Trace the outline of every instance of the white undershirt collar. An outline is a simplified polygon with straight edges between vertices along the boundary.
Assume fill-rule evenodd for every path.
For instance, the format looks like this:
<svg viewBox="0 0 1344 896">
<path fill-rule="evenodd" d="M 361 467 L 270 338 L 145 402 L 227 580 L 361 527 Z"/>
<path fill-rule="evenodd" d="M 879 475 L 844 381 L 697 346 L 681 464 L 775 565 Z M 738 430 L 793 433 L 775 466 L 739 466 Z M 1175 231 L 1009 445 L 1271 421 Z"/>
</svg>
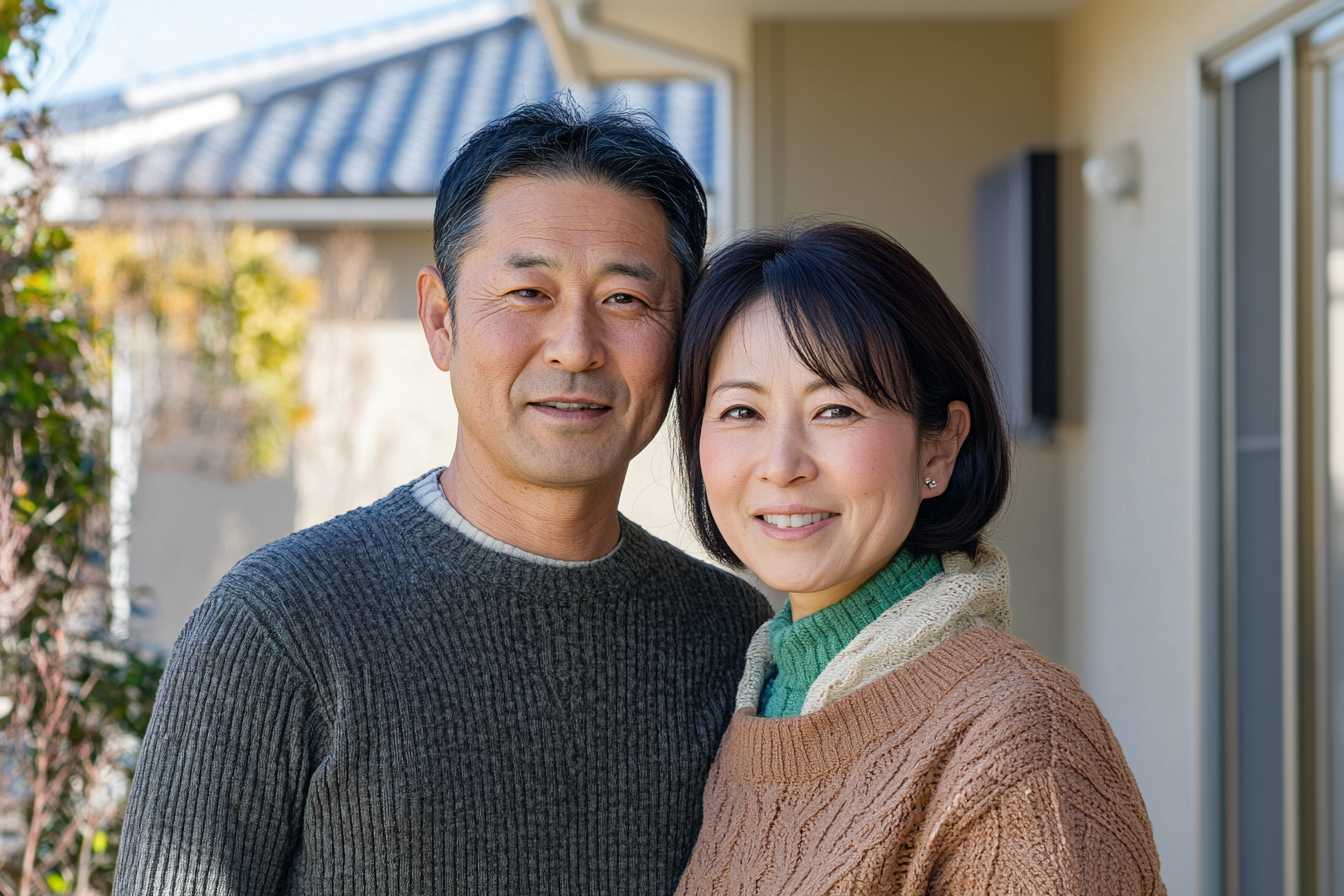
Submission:
<svg viewBox="0 0 1344 896">
<path fill-rule="evenodd" d="M 551 558 L 526 551 L 493 537 L 474 526 L 453 507 L 444 494 L 438 480 L 441 469 L 431 472 L 413 484 L 410 490 L 418 503 L 437 518 L 471 540 L 489 549 L 523 561 L 547 566 L 563 568 L 581 568 L 604 562 L 619 551 L 624 542 L 624 532 L 613 550 L 598 559 L 582 561 L 570 561 Z"/>
</svg>

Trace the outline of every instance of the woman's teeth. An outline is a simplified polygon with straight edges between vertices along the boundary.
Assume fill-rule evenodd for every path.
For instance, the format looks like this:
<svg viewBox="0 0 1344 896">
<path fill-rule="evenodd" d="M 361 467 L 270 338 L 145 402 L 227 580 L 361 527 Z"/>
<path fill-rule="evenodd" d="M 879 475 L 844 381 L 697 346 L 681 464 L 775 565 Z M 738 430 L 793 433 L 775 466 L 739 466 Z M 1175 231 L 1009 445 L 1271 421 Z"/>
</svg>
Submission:
<svg viewBox="0 0 1344 896">
<path fill-rule="evenodd" d="M 810 525 L 835 515 L 828 512 L 819 512 L 806 514 L 763 514 L 762 519 L 769 524 L 781 528 L 799 528 Z"/>
</svg>

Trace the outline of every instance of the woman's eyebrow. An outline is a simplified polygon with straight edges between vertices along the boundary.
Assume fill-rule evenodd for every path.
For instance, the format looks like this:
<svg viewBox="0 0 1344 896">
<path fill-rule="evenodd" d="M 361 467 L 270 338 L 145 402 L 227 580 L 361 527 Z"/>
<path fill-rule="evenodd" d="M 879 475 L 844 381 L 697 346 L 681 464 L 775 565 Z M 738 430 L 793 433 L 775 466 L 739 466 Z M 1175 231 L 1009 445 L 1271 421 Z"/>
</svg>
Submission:
<svg viewBox="0 0 1344 896">
<path fill-rule="evenodd" d="M 712 390 L 711 395 L 731 389 L 738 388 L 762 394 L 766 391 L 762 385 L 754 381 L 740 380 L 735 380 L 722 383 Z"/>
<path fill-rule="evenodd" d="M 767 391 L 763 386 L 755 381 L 741 380 L 735 380 L 722 383 L 713 389 L 710 394 L 714 394 L 731 389 L 738 388 L 763 394 Z M 833 386 L 819 378 L 809 383 L 803 390 L 806 395 Z"/>
<path fill-rule="evenodd" d="M 804 394 L 811 394 L 817 391 L 828 388 L 832 388 L 832 384 L 818 378 L 809 383 L 804 390 Z"/>
</svg>

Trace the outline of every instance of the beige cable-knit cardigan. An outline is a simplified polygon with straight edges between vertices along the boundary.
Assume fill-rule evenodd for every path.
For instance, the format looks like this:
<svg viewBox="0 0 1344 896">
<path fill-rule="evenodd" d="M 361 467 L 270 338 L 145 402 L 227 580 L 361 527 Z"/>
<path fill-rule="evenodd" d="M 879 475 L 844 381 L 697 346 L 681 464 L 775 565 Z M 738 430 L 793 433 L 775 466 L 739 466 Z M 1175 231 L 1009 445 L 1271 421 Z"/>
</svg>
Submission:
<svg viewBox="0 0 1344 896">
<path fill-rule="evenodd" d="M 906 894 L 1069 894 L 1166 894 L 1142 796 L 1109 727 L 1075 677 L 1007 634 L 1007 565 L 1000 553 L 985 546 L 975 556 L 944 555 L 945 572 L 883 614 L 831 663 L 810 690 L 802 716 L 767 720 L 754 714 L 763 676 L 770 663 L 768 640 L 754 641 L 739 696 L 739 707 L 720 748 L 705 791 L 703 827 L 677 894 Z"/>
</svg>

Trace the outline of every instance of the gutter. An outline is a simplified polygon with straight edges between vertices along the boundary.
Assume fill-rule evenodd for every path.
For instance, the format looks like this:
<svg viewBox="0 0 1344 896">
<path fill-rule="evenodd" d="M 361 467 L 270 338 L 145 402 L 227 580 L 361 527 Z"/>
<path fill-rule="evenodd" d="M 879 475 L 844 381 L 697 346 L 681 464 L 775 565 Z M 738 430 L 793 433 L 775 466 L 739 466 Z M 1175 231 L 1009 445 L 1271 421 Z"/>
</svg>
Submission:
<svg viewBox="0 0 1344 896">
<path fill-rule="evenodd" d="M 716 187 L 713 196 L 712 245 L 724 243 L 735 229 L 734 127 L 735 117 L 734 72 L 731 65 L 597 23 L 591 17 L 592 3 L 564 0 L 561 7 L 563 28 L 573 39 L 603 43 L 660 62 L 677 71 L 712 82 L 716 93 L 714 131 L 714 162 L 713 181 Z"/>
</svg>

